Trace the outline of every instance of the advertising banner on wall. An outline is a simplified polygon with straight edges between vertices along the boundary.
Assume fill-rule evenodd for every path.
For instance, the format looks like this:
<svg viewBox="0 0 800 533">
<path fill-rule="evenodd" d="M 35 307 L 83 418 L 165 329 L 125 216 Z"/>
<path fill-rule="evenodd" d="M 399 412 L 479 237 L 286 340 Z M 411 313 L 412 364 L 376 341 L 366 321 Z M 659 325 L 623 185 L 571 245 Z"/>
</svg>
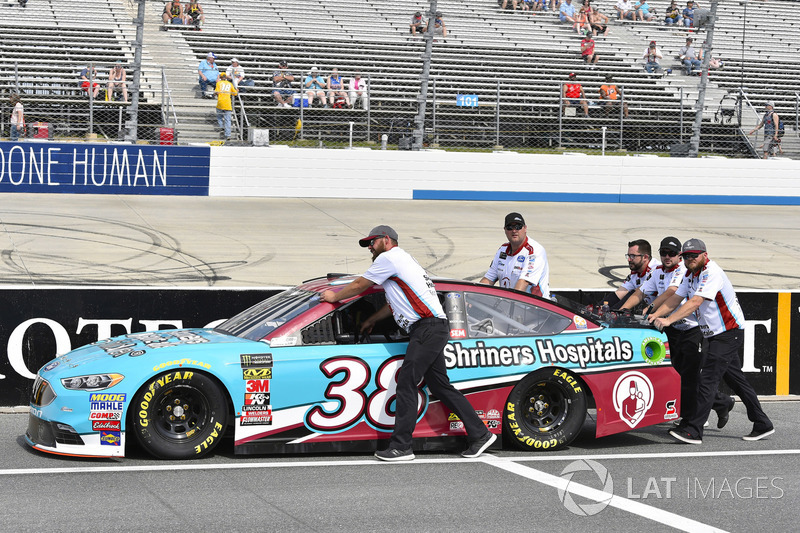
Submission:
<svg viewBox="0 0 800 533">
<path fill-rule="evenodd" d="M 56 355 L 108 337 L 152 330 L 213 326 L 277 292 L 277 289 L 132 289 L 98 288 L 22 288 L 18 289 L 0 289 L 0 406 L 27 405 L 35 373 Z M 800 293 L 738 292 L 747 319 L 743 355 L 743 370 L 760 395 L 800 394 L 800 364 L 790 365 L 791 359 L 800 360 Z M 562 295 L 583 303 L 598 303 L 605 293 L 600 291 L 557 291 Z"/>
<path fill-rule="evenodd" d="M 162 146 L 113 143 L 58 143 L 43 141 L 39 142 L 0 142 L 0 192 L 117 194 L 207 196 L 209 187 L 210 147 Z"/>
</svg>

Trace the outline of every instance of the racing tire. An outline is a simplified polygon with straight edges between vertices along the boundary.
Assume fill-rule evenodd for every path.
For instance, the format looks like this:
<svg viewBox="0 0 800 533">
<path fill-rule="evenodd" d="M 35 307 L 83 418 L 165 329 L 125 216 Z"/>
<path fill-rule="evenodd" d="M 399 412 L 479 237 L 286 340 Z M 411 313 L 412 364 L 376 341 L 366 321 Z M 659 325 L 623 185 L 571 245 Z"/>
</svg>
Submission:
<svg viewBox="0 0 800 533">
<path fill-rule="evenodd" d="M 568 446 L 580 432 L 586 417 L 587 409 L 587 396 L 584 383 L 572 372 L 557 368 L 548 368 L 536 371 L 522 379 L 514 388 L 508 397 L 503 419 L 503 427 L 507 441 L 513 442 L 515 446 L 526 451 L 555 450 Z"/>
<path fill-rule="evenodd" d="M 203 457 L 218 445 L 224 434 L 229 416 L 226 399 L 216 381 L 204 374 L 190 370 L 184 371 L 164 372 L 149 379 L 136 394 L 131 407 L 132 429 L 142 447 L 153 456 L 164 459 L 187 459 Z"/>
</svg>

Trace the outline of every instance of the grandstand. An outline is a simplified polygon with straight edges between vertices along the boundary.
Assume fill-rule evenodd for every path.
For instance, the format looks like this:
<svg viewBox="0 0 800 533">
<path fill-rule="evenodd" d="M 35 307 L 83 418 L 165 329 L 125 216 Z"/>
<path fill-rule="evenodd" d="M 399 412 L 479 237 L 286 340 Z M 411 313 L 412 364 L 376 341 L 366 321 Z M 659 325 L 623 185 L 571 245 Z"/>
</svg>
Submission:
<svg viewBox="0 0 800 533">
<path fill-rule="evenodd" d="M 347 141 L 352 122 L 355 141 L 380 141 L 381 134 L 389 134 L 391 143 L 410 133 L 418 110 L 425 41 L 407 33 L 411 13 L 427 9 L 427 4 L 404 0 L 387 3 L 370 0 L 312 0 L 300 3 L 283 0 L 201 0 L 207 22 L 201 32 L 185 29 L 161 31 L 162 2 L 146 2 L 138 135 L 154 141 L 158 126 L 176 126 L 180 143 L 214 141 L 214 101 L 199 99 L 196 68 L 208 51 L 215 51 L 222 71 L 235 55 L 257 85 L 242 99 L 236 115 L 243 125 L 269 129 L 273 140 L 303 139 L 327 144 Z M 598 148 L 604 135 L 609 147 L 638 151 L 665 151 L 690 139 L 700 78 L 681 75 L 676 56 L 689 30 L 652 23 L 612 22 L 609 36 L 597 39 L 598 67 L 592 70 L 580 59 L 579 38 L 570 26 L 558 22 L 557 14 L 502 11 L 493 0 L 466 3 L 438 0 L 437 9 L 443 12 L 449 35 L 433 44 L 425 119 L 425 142 L 443 147 L 475 149 L 497 147 L 528 150 Z M 117 58 L 125 61 L 132 81 L 137 1 L 118 0 L 31 0 L 25 10 L 14 4 L 0 6 L 6 16 L 0 18 L 0 38 L 4 60 L 0 68 L 3 92 L 21 91 L 29 119 L 53 123 L 56 135 L 81 136 L 90 126 L 102 137 L 117 139 L 125 120 L 124 105 L 99 98 L 90 114 L 87 96 L 79 90 L 77 74 L 87 64 L 97 65 L 103 87 L 108 69 Z M 713 55 L 726 65 L 710 73 L 705 102 L 701 149 L 729 155 L 753 156 L 753 144 L 738 133 L 739 91 L 747 94 L 741 106 L 742 130 L 750 131 L 766 101 L 773 100 L 788 129 L 783 148 L 793 156 L 800 155 L 797 139 L 800 57 L 791 30 L 797 23 L 789 15 L 792 4 L 786 1 L 754 2 L 724 1 L 719 4 Z M 271 97 L 271 77 L 280 59 L 286 59 L 297 81 L 316 65 L 325 74 L 335 67 L 347 78 L 358 71 L 370 80 L 370 111 L 359 109 L 302 109 L 302 130 L 297 130 L 301 109 L 276 108 Z M 589 118 L 560 114 L 560 87 L 574 71 L 590 99 L 595 99 L 606 74 L 612 74 L 630 108 L 630 118 L 606 117 L 593 107 Z M 674 70 L 667 76 L 651 76 L 642 69 L 641 54 L 650 40 L 656 40 L 664 55 L 663 66 Z M 456 94 L 478 95 L 478 107 L 468 108 L 456 106 Z M 599 0 L 593 4 L 613 19 L 613 0 Z M 650 3 L 662 13 L 669 1 L 657 0 Z M 691 32 L 700 46 L 706 31 Z M 3 112 L 5 132 L 9 113 Z"/>
</svg>

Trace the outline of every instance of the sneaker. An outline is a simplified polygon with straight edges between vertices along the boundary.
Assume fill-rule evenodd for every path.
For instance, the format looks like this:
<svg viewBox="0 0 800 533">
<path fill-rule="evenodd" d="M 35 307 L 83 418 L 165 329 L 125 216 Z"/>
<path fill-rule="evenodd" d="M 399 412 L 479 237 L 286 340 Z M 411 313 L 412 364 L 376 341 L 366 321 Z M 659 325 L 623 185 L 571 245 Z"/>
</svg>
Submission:
<svg viewBox="0 0 800 533">
<path fill-rule="evenodd" d="M 410 461 L 415 459 L 415 455 L 411 449 L 405 450 L 400 450 L 392 448 L 387 448 L 386 450 L 376 451 L 374 455 L 377 458 L 383 461 L 393 462 L 406 461 Z"/>
<path fill-rule="evenodd" d="M 673 426 L 676 427 L 684 427 L 683 420 L 684 419 L 678 419 L 674 421 L 673 422 Z M 710 425 L 707 419 L 706 421 L 703 426 L 703 427 L 707 427 Z"/>
<path fill-rule="evenodd" d="M 699 438 L 684 430 L 675 429 L 670 431 L 669 430 L 669 435 L 676 439 L 685 443 L 690 444 L 698 445 L 702 444 L 702 440 Z"/>
<path fill-rule="evenodd" d="M 488 448 L 495 442 L 497 438 L 496 435 L 491 432 L 473 443 L 469 448 L 461 453 L 462 457 L 469 458 L 477 458 Z"/>
<path fill-rule="evenodd" d="M 775 433 L 774 427 L 767 430 L 758 431 L 754 429 L 751 433 L 747 435 L 742 437 L 743 440 L 748 441 L 756 441 L 771 435 Z"/>
<path fill-rule="evenodd" d="M 289 105 L 291 104 L 285 103 L 283 105 L 284 108 L 290 108 L 293 106 Z"/>
<path fill-rule="evenodd" d="M 729 405 L 721 409 L 716 411 L 718 416 L 717 428 L 720 429 L 724 428 L 727 423 L 729 419 L 729 414 L 735 406 L 735 399 L 731 397 Z"/>
</svg>

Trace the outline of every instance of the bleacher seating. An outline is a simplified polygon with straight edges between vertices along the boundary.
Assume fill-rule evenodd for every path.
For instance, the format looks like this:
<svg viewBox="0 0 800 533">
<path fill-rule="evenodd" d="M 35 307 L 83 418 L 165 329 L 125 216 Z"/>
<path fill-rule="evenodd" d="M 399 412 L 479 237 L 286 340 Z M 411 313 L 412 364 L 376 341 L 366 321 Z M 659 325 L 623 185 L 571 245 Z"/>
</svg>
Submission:
<svg viewBox="0 0 800 533">
<path fill-rule="evenodd" d="M 680 75 L 674 58 L 689 31 L 654 23 L 613 23 L 608 38 L 598 38 L 599 67 L 591 69 L 580 59 L 578 35 L 569 25 L 559 23 L 556 13 L 503 12 L 494 0 L 483 0 L 469 3 L 439 0 L 436 8 L 443 12 L 449 35 L 434 42 L 428 98 L 428 128 L 440 144 L 457 143 L 487 146 L 495 145 L 496 115 L 499 109 L 501 144 L 508 146 L 552 146 L 557 135 L 572 146 L 597 146 L 600 126 L 607 126 L 615 137 L 619 126 L 617 117 L 603 118 L 593 111 L 590 119 L 560 116 L 560 86 L 575 71 L 589 98 L 595 98 L 606 74 L 613 74 L 616 84 L 622 87 L 631 112 L 623 127 L 635 147 L 663 147 L 684 135 L 693 122 L 698 79 Z M 256 85 L 243 100 L 251 124 L 294 129 L 297 110 L 276 109 L 271 98 L 271 76 L 279 59 L 286 59 L 297 77 L 316 65 L 325 73 L 336 67 L 345 78 L 359 72 L 370 79 L 370 116 L 373 138 L 395 123 L 412 121 L 417 112 L 424 45 L 422 37 L 409 35 L 408 25 L 412 12 L 426 9 L 427 3 L 406 0 L 388 3 L 375 0 L 310 0 L 300 3 L 283 0 L 201 0 L 207 20 L 202 32 L 170 32 L 176 43 L 187 45 L 198 64 L 209 50 L 216 51 L 222 69 L 236 55 Z M 725 68 L 712 71 L 704 119 L 712 122 L 714 108 L 728 92 L 744 88 L 755 107 L 774 99 L 781 114 L 794 117 L 800 65 L 792 30 L 800 24 L 788 15 L 786 2 L 778 1 L 744 4 L 720 1 L 714 44 L 714 57 L 724 60 Z M 13 58 L 36 100 L 81 98 L 71 75 L 83 64 L 109 65 L 116 57 L 132 58 L 132 27 L 123 0 L 91 0 L 91 9 L 77 14 L 69 6 L 74 0 L 67 0 L 36 16 L 37 31 L 58 37 L 60 44 L 32 49 L 34 37 L 17 46 L 11 43 L 27 22 L 16 17 L 0 23 L 4 59 Z M 356 122 L 363 125 L 367 119 L 364 110 L 306 110 L 305 125 Z M 641 55 L 649 40 L 657 40 L 665 56 L 664 64 L 677 70 L 667 77 L 653 77 L 642 70 Z M 475 110 L 455 107 L 457 93 L 479 95 L 480 104 Z M 596 0 L 593 4 L 614 20 L 613 0 Z M 668 0 L 653 0 L 661 18 Z M 152 94 L 158 94 L 160 80 L 150 78 Z M 436 132 L 431 122 L 435 89 Z M 145 24 L 160 25 L 152 11 Z M 84 24 L 96 14 L 104 23 Z M 149 53 L 157 64 L 160 51 L 151 48 Z M 699 46 L 706 32 L 693 32 Z M 7 88 L 10 75 L 6 66 L 2 75 Z M 341 128 L 328 128 L 327 133 L 336 136 Z"/>
</svg>

